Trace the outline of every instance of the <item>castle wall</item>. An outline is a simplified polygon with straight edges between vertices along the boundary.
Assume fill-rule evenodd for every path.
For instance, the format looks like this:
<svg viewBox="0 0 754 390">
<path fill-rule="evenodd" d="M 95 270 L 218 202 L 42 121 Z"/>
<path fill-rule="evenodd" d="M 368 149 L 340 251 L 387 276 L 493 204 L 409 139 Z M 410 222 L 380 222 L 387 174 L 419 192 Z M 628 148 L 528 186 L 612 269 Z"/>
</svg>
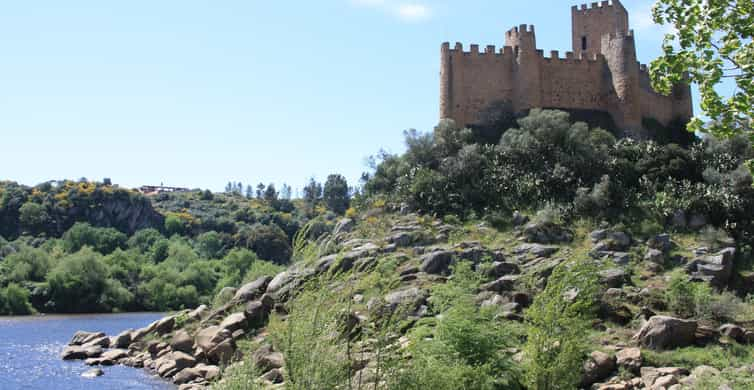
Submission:
<svg viewBox="0 0 754 390">
<path fill-rule="evenodd" d="M 574 52 L 577 57 L 582 54 L 582 38 L 586 36 L 587 49 L 585 54 L 593 55 L 600 53 L 602 36 L 607 34 L 628 31 L 629 27 L 628 14 L 626 10 L 618 0 L 613 0 L 611 5 L 607 0 L 600 3 L 592 2 L 588 8 L 585 3 L 579 8 L 575 6 L 572 9 L 572 47 Z"/>
<path fill-rule="evenodd" d="M 445 83 L 441 83 L 441 94 L 452 91 L 450 96 L 440 98 L 446 102 L 441 104 L 441 111 L 445 113 L 444 117 L 453 119 L 460 124 L 467 124 L 476 123 L 479 119 L 479 114 L 492 107 L 513 101 L 514 97 L 513 66 L 514 55 L 512 47 L 506 47 L 495 53 L 494 45 L 486 47 L 484 52 L 480 52 L 478 45 L 471 45 L 470 50 L 465 52 L 459 42 L 453 50 L 445 45 L 443 49 L 443 65 L 441 69 L 441 75 L 445 75 Z"/>
<path fill-rule="evenodd" d="M 542 107 L 570 109 L 599 110 L 607 110 L 607 98 L 602 75 L 605 64 L 604 60 L 601 56 L 590 59 L 576 59 L 570 51 L 565 58 L 559 58 L 558 52 L 552 51 L 550 58 L 542 58 L 542 87 L 541 91 Z"/>
</svg>

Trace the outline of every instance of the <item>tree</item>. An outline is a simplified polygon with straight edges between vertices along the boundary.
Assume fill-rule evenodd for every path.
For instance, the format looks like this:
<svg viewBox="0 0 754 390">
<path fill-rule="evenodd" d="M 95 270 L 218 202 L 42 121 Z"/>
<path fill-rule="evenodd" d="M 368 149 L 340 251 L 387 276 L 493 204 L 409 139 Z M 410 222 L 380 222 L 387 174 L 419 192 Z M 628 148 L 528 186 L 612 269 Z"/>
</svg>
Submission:
<svg viewBox="0 0 754 390">
<path fill-rule="evenodd" d="M 567 262 L 558 266 L 548 280 L 547 287 L 536 298 L 526 314 L 528 329 L 527 341 L 524 348 L 525 358 L 525 381 L 528 389 L 536 390 L 565 389 L 577 388 L 581 378 L 582 367 L 588 346 L 586 340 L 595 311 L 595 304 L 598 300 L 598 289 L 597 268 L 590 259 L 577 262 Z"/>
<path fill-rule="evenodd" d="M 228 182 L 225 187 L 225 193 L 229 194 L 233 192 L 234 186 L 232 182 Z"/>
<path fill-rule="evenodd" d="M 264 194 L 265 189 L 265 185 L 264 184 L 260 182 L 257 186 L 256 195 L 257 199 L 262 199 Z"/>
<path fill-rule="evenodd" d="M 673 85 L 685 81 L 698 84 L 702 100 L 701 108 L 713 121 L 705 127 L 700 117 L 693 119 L 689 125 L 689 130 L 710 132 L 717 136 L 729 136 L 751 127 L 754 110 L 754 37 L 754 2 L 748 0 L 658 0 L 653 9 L 654 21 L 659 24 L 673 26 L 676 31 L 666 35 L 663 45 L 663 55 L 651 63 L 650 69 L 654 88 L 665 93 L 671 93 Z M 736 87 L 730 95 L 724 98 L 717 88 L 724 79 L 732 79 Z"/>
<path fill-rule="evenodd" d="M 350 204 L 350 198 L 347 180 L 342 175 L 336 174 L 328 176 L 327 180 L 324 186 L 323 197 L 325 203 L 329 209 L 338 214 L 343 214 L 348 208 Z"/>
<path fill-rule="evenodd" d="M 322 185 L 319 183 L 312 177 L 307 185 L 303 188 L 304 198 L 305 202 L 310 206 L 315 204 L 322 196 Z"/>
<path fill-rule="evenodd" d="M 95 312 L 102 309 L 102 299 L 107 287 L 106 279 L 108 274 L 100 255 L 88 248 L 84 248 L 80 251 L 62 258 L 46 277 L 50 290 L 51 299 L 54 303 L 54 310 L 58 312 Z"/>
<path fill-rule="evenodd" d="M 266 189 L 263 196 L 265 201 L 271 202 L 276 201 L 278 198 L 278 193 L 275 188 L 274 183 L 270 183 L 266 188 Z"/>
<path fill-rule="evenodd" d="M 252 186 L 251 185 L 247 185 L 246 188 L 245 195 L 247 199 L 252 199 L 254 196 L 254 190 Z"/>
<path fill-rule="evenodd" d="M 20 207 L 19 212 L 19 220 L 22 226 L 30 232 L 33 233 L 37 233 L 44 230 L 45 226 L 49 219 L 49 216 L 45 207 L 37 203 L 27 202 Z"/>
</svg>

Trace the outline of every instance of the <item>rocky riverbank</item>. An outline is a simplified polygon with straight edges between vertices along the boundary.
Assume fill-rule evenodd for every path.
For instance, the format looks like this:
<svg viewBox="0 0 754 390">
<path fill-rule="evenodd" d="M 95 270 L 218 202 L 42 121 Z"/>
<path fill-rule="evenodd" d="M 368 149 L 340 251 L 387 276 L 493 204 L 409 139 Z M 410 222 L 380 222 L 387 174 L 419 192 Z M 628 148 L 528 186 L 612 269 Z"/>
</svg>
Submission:
<svg viewBox="0 0 754 390">
<path fill-rule="evenodd" d="M 356 220 L 342 219 L 324 246 L 330 249 L 310 261 L 301 261 L 273 277 L 262 277 L 238 288 L 228 302 L 217 308 L 200 307 L 172 314 L 141 329 L 129 330 L 111 337 L 102 333 L 76 333 L 61 358 L 82 360 L 91 366 L 119 364 L 147 369 L 180 386 L 181 390 L 202 388 L 221 381 L 226 368 L 250 361 L 257 383 L 264 388 L 283 388 L 288 378 L 285 354 L 275 348 L 267 329 L 271 315 L 285 322 L 291 303 L 311 280 L 327 280 L 330 289 L 345 292 L 351 302 L 338 331 L 349 337 L 373 326 L 390 312 L 400 317 L 401 328 L 388 336 L 388 349 L 405 350 L 412 341 L 405 335 L 414 327 L 442 315 L 432 311 L 432 287 L 453 278 L 453 265 L 468 261 L 484 276 L 475 297 L 475 305 L 497 309 L 499 322 L 524 323 L 527 309 L 546 285 L 554 269 L 572 257 L 599 264 L 600 294 L 598 316 L 594 323 L 594 350 L 584 362 L 581 387 L 603 390 L 637 389 L 676 390 L 694 388 L 701 380 L 728 375 L 754 375 L 754 362 L 736 367 L 717 368 L 706 365 L 659 365 L 658 354 L 682 348 L 753 344 L 754 328 L 742 322 L 722 323 L 711 319 L 680 318 L 671 314 L 662 298 L 671 272 L 680 270 L 688 281 L 698 281 L 722 290 L 748 283 L 748 275 L 737 272 L 734 265 L 737 254 L 735 243 L 723 240 L 710 247 L 688 239 L 691 235 L 654 234 L 648 237 L 635 237 L 621 229 L 608 227 L 586 232 L 548 222 L 530 222 L 520 215 L 513 219 L 516 226 L 505 236 L 484 225 L 460 227 L 412 215 L 391 218 L 391 225 L 376 231 L 356 230 Z M 353 344 L 352 376 L 362 384 L 376 377 L 376 341 L 368 338 Z M 373 289 L 357 287 L 388 259 L 391 265 L 389 291 L 374 295 Z M 510 348 L 515 362 L 525 359 L 521 347 Z"/>
</svg>

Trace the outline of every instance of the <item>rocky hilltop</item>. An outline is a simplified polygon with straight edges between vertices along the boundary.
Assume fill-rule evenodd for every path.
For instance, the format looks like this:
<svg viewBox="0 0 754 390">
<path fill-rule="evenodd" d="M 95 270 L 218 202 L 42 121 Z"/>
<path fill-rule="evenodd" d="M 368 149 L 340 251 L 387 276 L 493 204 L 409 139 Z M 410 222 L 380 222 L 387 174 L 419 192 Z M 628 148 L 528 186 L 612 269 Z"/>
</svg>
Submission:
<svg viewBox="0 0 754 390">
<path fill-rule="evenodd" d="M 635 389 L 750 388 L 754 371 L 754 317 L 751 303 L 736 297 L 752 292 L 754 277 L 738 265 L 751 260 L 733 240 L 708 228 L 645 235 L 633 234 L 625 227 L 583 223 L 563 225 L 546 218 L 515 213 L 504 227 L 493 228 L 485 222 L 465 223 L 416 215 L 373 212 L 340 220 L 331 232 L 315 241 L 296 240 L 293 265 L 277 275 L 265 276 L 227 292 L 225 302 L 174 313 L 143 328 L 109 336 L 99 333 L 78 332 L 61 358 L 82 359 L 89 366 L 120 364 L 147 369 L 186 389 L 222 388 L 410 388 L 400 381 L 416 377 L 417 367 L 432 350 L 418 348 L 446 338 L 454 311 L 491 314 L 481 323 L 464 325 L 484 333 L 504 329 L 504 348 L 492 347 L 496 361 L 511 361 L 511 368 L 495 368 L 512 374 L 490 388 L 517 388 L 532 359 L 572 341 L 566 339 L 541 350 L 534 343 L 540 314 L 555 306 L 543 304 L 554 295 L 559 309 L 550 312 L 557 318 L 567 318 L 574 304 L 587 297 L 591 302 L 586 331 L 578 345 L 585 352 L 576 364 L 581 388 L 606 390 Z M 581 264 L 588 264 L 595 285 L 593 291 L 564 276 Z M 469 363 L 473 375 L 482 377 L 490 363 Z M 495 340 L 494 333 L 484 334 L 479 340 Z M 462 285 L 464 278 L 474 282 Z M 468 294 L 469 300 L 456 300 Z"/>
</svg>

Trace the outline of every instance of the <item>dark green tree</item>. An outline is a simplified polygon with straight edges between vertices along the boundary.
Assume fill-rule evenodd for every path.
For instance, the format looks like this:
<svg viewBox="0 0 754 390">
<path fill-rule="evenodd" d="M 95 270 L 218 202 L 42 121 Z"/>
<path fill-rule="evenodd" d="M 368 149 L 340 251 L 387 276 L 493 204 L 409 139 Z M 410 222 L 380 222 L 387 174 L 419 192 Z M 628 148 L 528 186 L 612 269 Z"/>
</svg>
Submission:
<svg viewBox="0 0 754 390">
<path fill-rule="evenodd" d="M 342 175 L 336 174 L 328 175 L 327 181 L 325 183 L 323 193 L 323 199 L 328 209 L 329 209 L 338 214 L 342 214 L 350 207 L 350 195 L 347 180 Z"/>
</svg>

